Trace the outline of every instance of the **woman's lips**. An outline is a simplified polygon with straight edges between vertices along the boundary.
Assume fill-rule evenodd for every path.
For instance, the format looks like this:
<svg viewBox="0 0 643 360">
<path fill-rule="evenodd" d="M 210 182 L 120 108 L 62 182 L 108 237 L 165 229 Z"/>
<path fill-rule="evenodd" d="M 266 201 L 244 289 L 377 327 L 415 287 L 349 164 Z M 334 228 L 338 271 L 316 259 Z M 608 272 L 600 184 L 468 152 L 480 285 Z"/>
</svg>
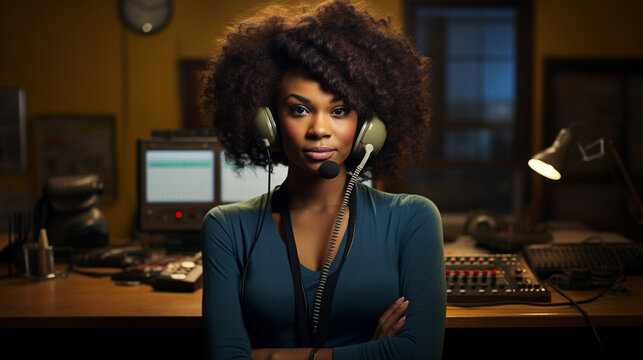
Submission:
<svg viewBox="0 0 643 360">
<path fill-rule="evenodd" d="M 314 160 L 325 160 L 331 157 L 335 152 L 335 150 L 331 148 L 325 147 L 315 147 L 313 148 L 309 148 L 304 150 L 304 154 L 308 157 Z"/>
</svg>

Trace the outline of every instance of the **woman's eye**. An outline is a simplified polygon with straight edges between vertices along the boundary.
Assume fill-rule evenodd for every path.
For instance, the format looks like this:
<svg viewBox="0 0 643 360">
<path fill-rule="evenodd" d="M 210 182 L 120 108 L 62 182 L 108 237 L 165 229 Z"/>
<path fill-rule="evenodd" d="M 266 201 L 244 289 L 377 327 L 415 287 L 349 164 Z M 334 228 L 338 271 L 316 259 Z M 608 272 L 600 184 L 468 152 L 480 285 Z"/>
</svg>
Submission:
<svg viewBox="0 0 643 360">
<path fill-rule="evenodd" d="M 331 112 L 331 115 L 336 117 L 340 117 L 348 115 L 349 110 L 343 107 L 336 107 L 338 108 L 334 108 Z"/>
<path fill-rule="evenodd" d="M 307 108 L 303 106 L 299 105 L 295 105 L 290 107 L 290 112 L 291 114 L 296 116 L 300 116 L 304 115 L 309 114 L 309 112 Z"/>
</svg>

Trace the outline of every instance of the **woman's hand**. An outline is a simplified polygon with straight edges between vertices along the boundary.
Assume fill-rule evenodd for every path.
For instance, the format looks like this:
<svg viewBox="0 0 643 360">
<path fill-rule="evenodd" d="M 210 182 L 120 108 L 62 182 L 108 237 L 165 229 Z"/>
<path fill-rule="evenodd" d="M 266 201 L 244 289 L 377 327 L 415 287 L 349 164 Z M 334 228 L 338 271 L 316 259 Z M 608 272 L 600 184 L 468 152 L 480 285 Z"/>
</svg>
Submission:
<svg viewBox="0 0 643 360">
<path fill-rule="evenodd" d="M 307 359 L 312 348 L 264 348 L 266 349 L 253 349 L 251 355 L 253 360 L 296 360 Z M 319 349 L 316 360 L 332 360 L 332 348 Z"/>
<path fill-rule="evenodd" d="M 251 356 L 253 360 L 269 360 L 273 354 L 274 353 L 274 349 L 265 348 L 263 349 L 253 349 L 251 355 Z"/>
<path fill-rule="evenodd" d="M 401 329 L 405 322 L 407 316 L 402 316 L 408 307 L 409 301 L 401 297 L 392 304 L 383 314 L 379 319 L 377 326 L 373 335 L 370 341 L 378 340 L 393 336 Z"/>
</svg>

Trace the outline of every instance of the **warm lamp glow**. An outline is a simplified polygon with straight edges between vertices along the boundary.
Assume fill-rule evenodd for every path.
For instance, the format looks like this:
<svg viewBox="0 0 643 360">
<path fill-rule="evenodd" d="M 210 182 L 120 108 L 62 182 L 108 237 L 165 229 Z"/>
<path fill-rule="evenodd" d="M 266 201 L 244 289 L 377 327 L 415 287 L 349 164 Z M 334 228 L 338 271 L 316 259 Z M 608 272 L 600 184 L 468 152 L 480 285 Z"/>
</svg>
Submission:
<svg viewBox="0 0 643 360">
<path fill-rule="evenodd" d="M 552 166 L 540 160 L 534 159 L 528 160 L 528 165 L 535 171 L 541 175 L 553 180 L 558 180 L 561 178 L 561 174 Z"/>
<path fill-rule="evenodd" d="M 533 156 L 528 162 L 531 169 L 543 176 L 552 180 L 558 180 L 562 178 L 559 170 L 563 169 L 566 155 L 572 141 L 573 136 L 570 130 L 563 128 L 559 132 L 555 140 L 551 146 Z"/>
<path fill-rule="evenodd" d="M 576 142 L 583 161 L 591 161 L 603 158 L 605 154 L 609 154 L 618 167 L 629 192 L 631 204 L 630 210 L 636 217 L 639 226 L 643 226 L 643 203 L 625 165 L 612 140 L 601 138 L 583 147 L 580 142 Z M 567 152 L 573 140 L 573 135 L 570 127 L 569 129 L 564 128 L 560 130 L 553 144 L 549 147 L 533 156 L 528 162 L 530 168 L 541 175 L 552 180 L 557 180 L 561 179 L 561 175 L 559 171 L 563 169 Z M 586 154 L 588 150 L 597 146 L 600 147 L 598 151 L 590 155 Z M 609 152 L 604 151 L 606 146 L 609 150 Z"/>
</svg>

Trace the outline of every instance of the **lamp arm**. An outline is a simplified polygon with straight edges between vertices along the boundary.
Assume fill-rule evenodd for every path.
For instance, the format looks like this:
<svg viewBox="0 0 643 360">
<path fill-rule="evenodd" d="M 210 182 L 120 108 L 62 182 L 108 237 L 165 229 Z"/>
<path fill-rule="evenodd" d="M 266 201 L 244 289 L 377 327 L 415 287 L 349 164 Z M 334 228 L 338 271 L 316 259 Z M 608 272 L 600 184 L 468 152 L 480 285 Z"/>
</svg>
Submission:
<svg viewBox="0 0 643 360">
<path fill-rule="evenodd" d="M 611 156 L 615 161 L 625 181 L 627 187 L 632 197 L 634 204 L 632 205 L 636 207 L 636 215 L 638 219 L 639 224 L 643 224 L 643 204 L 639 195 L 623 162 L 612 140 L 608 139 L 606 142 Z"/>
<path fill-rule="evenodd" d="M 583 147 L 580 142 L 577 141 L 577 145 L 582 156 L 582 160 L 587 162 L 602 158 L 605 154 L 604 144 L 606 139 L 601 138 Z M 591 156 L 587 154 L 586 150 L 588 150 L 597 145 L 599 145 L 599 151 Z"/>
</svg>

